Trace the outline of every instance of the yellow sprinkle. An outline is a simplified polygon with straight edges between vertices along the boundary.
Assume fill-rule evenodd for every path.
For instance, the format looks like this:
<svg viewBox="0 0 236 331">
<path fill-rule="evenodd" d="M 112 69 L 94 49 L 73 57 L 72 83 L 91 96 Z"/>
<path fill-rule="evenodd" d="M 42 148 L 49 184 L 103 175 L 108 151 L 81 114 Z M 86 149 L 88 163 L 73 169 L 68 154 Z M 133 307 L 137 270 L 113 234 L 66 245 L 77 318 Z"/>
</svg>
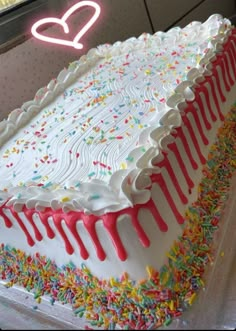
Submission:
<svg viewBox="0 0 236 331">
<path fill-rule="evenodd" d="M 203 287 L 205 285 L 204 281 L 201 279 L 199 279 L 199 281 Z"/>
<path fill-rule="evenodd" d="M 70 198 L 68 197 L 63 197 L 61 200 L 61 202 L 66 202 L 70 201 Z"/>
<path fill-rule="evenodd" d="M 196 293 L 193 293 L 189 300 L 189 303 L 191 306 L 194 301 L 196 297 Z"/>
<path fill-rule="evenodd" d="M 172 299 L 169 305 L 170 310 L 172 310 L 173 312 L 174 308 L 174 301 Z"/>
<path fill-rule="evenodd" d="M 110 283 L 113 288 L 116 284 L 115 279 L 114 278 L 110 278 Z"/>
<path fill-rule="evenodd" d="M 168 253 L 167 256 L 168 257 L 175 262 L 176 262 L 176 260 L 173 256 Z"/>
<path fill-rule="evenodd" d="M 199 55 L 197 55 L 196 58 L 197 63 L 199 63 L 201 59 L 201 56 Z"/>
<path fill-rule="evenodd" d="M 174 244 L 171 249 L 172 249 L 175 254 L 177 253 L 176 246 L 174 245 L 177 245 L 176 241 L 174 241 Z"/>
<path fill-rule="evenodd" d="M 161 282 L 164 286 L 168 281 L 169 279 L 169 276 L 167 272 L 165 274 L 164 272 Z"/>
<path fill-rule="evenodd" d="M 157 109 L 153 107 L 149 109 L 149 112 L 153 112 Z"/>
<path fill-rule="evenodd" d="M 180 284 L 176 283 L 174 286 L 174 291 L 177 292 L 181 290 Z"/>
<path fill-rule="evenodd" d="M 220 254 L 221 257 L 224 257 L 224 253 L 223 250 Z"/>
<path fill-rule="evenodd" d="M 127 169 L 127 165 L 124 161 L 122 164 L 121 162 L 120 168 L 124 170 L 125 169 Z"/>
<path fill-rule="evenodd" d="M 147 266 L 146 269 L 146 270 L 148 274 L 149 278 L 151 278 L 153 274 L 153 268 L 151 266 Z"/>
</svg>

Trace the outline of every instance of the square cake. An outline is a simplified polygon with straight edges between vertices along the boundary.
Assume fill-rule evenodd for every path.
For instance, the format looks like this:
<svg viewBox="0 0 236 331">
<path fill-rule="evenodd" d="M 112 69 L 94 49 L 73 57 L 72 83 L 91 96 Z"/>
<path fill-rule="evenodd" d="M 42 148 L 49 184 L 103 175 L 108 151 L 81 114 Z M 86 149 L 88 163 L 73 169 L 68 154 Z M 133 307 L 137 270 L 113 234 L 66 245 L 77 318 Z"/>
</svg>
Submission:
<svg viewBox="0 0 236 331">
<path fill-rule="evenodd" d="M 236 98 L 236 31 L 229 20 L 215 13 L 203 23 L 193 22 L 183 28 L 176 27 L 166 32 L 158 32 L 152 35 L 146 33 L 112 45 L 105 44 L 91 50 L 77 61 L 73 62 L 45 87 L 39 90 L 34 99 L 9 114 L 8 118 L 0 123 L 0 274 L 7 286 L 19 285 L 34 293 L 36 301 L 43 295 L 49 296 L 52 302 L 69 303 L 78 316 L 83 317 L 94 326 L 109 329 L 154 329 L 162 325 L 167 325 L 193 303 L 197 292 L 203 285 L 202 275 L 211 258 L 213 233 L 217 228 L 227 195 L 230 179 L 235 169 L 236 115 L 233 104 Z"/>
</svg>

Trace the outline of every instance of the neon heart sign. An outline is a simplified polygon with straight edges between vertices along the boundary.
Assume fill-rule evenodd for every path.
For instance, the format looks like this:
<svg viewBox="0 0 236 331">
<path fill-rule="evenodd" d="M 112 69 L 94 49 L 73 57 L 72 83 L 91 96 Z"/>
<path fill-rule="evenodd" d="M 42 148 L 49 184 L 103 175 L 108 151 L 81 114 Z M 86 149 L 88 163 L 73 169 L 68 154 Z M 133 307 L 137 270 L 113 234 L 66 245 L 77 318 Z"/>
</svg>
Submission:
<svg viewBox="0 0 236 331">
<path fill-rule="evenodd" d="M 79 42 L 82 37 L 89 30 L 99 17 L 101 10 L 100 6 L 96 3 L 92 1 L 81 1 L 70 8 L 66 12 L 61 18 L 51 17 L 41 19 L 32 25 L 31 31 L 34 37 L 40 40 L 50 43 L 58 44 L 73 47 L 77 49 L 83 49 L 83 44 Z M 76 35 L 72 41 L 64 39 L 57 38 L 46 36 L 38 32 L 38 28 L 46 24 L 55 23 L 63 27 L 64 33 L 67 34 L 69 33 L 69 27 L 67 23 L 68 18 L 76 11 L 87 6 L 95 8 L 95 13 L 91 18 L 82 28 Z"/>
</svg>

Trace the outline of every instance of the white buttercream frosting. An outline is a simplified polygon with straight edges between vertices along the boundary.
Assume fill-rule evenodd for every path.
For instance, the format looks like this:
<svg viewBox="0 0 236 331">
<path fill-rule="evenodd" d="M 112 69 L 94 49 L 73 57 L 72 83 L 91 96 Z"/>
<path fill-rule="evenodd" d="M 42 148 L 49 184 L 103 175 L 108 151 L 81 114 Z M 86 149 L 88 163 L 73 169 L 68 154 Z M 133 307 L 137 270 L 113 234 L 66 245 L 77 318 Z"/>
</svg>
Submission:
<svg viewBox="0 0 236 331">
<path fill-rule="evenodd" d="M 150 198 L 150 191 L 145 189 L 150 185 L 149 174 L 158 170 L 153 164 L 163 147 L 161 141 L 170 134 L 172 129 L 181 125 L 181 118 L 178 105 L 194 98 L 193 88 L 202 80 L 205 74 L 210 75 L 210 64 L 216 53 L 221 51 L 222 43 L 228 38 L 230 22 L 219 15 L 212 15 L 205 23 L 193 22 L 183 29 L 174 28 L 166 33 L 158 32 L 153 35 L 143 34 L 138 38 L 131 38 L 123 42 L 117 42 L 112 45 L 102 45 L 90 51 L 61 72 L 57 78 L 49 83 L 47 87 L 40 89 L 33 100 L 24 104 L 21 109 L 14 110 L 7 119 L 0 123 L 0 205 L 7 201 L 7 205 L 14 205 L 15 210 L 20 211 L 23 205 L 40 210 L 46 207 L 57 209 L 61 208 L 65 211 L 74 210 L 82 210 L 88 213 L 101 214 L 111 211 L 117 211 L 137 203 L 146 203 Z"/>
</svg>

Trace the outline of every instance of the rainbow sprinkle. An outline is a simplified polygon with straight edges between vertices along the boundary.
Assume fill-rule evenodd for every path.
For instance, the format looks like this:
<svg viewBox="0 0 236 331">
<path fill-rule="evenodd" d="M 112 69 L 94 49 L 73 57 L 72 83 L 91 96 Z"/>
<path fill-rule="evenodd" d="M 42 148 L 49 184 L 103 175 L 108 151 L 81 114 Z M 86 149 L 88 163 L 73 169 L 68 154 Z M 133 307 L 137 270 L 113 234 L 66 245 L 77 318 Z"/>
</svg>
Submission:
<svg viewBox="0 0 236 331">
<path fill-rule="evenodd" d="M 36 302 L 40 303 L 41 296 L 46 295 L 51 298 L 51 305 L 56 301 L 71 304 L 75 315 L 79 317 L 85 317 L 92 328 L 100 327 L 109 330 L 115 329 L 116 325 L 125 330 L 145 330 L 156 329 L 161 326 L 168 326 L 174 318 L 181 316 L 186 309 L 193 304 L 200 288 L 204 287 L 203 277 L 207 265 L 214 260 L 213 239 L 214 233 L 219 227 L 220 220 L 230 189 L 230 181 L 236 168 L 236 103 L 226 118 L 223 126 L 219 131 L 216 144 L 212 146 L 209 154 L 208 161 L 203 170 L 204 177 L 199 187 L 199 199 L 186 211 L 186 220 L 182 236 L 173 245 L 168 254 L 168 264 L 164 265 L 159 271 L 147 266 L 147 279 L 135 283 L 124 273 L 119 279 L 99 280 L 83 264 L 80 269 L 71 263 L 60 268 L 52 261 L 37 254 L 32 257 L 17 249 L 2 245 L 0 249 L 0 272 L 2 279 L 8 282 L 6 286 L 10 287 L 16 284 L 23 286 L 26 290 L 33 292 Z"/>
</svg>

